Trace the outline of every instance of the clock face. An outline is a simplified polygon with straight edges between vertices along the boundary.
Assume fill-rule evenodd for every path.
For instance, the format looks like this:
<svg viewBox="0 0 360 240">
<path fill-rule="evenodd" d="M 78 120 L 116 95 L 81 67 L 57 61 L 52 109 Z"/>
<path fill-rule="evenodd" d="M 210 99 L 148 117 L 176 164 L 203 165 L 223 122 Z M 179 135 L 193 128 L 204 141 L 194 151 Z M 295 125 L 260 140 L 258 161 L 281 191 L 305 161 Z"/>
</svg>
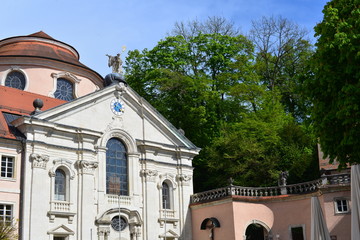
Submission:
<svg viewBox="0 0 360 240">
<path fill-rule="evenodd" d="M 124 110 L 124 103 L 122 102 L 118 99 L 115 99 L 111 101 L 110 106 L 112 111 L 115 115 L 119 115 L 123 114 Z"/>
</svg>

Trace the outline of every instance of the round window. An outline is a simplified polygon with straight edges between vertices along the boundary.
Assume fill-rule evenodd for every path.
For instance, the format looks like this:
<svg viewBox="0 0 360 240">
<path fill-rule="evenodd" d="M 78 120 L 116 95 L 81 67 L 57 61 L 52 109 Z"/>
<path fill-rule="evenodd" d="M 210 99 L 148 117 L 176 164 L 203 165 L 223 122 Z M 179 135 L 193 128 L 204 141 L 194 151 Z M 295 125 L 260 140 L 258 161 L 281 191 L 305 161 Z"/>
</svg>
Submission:
<svg viewBox="0 0 360 240">
<path fill-rule="evenodd" d="M 5 86 L 14 88 L 22 90 L 24 90 L 25 86 L 25 77 L 21 72 L 17 71 L 11 71 L 7 76 L 5 80 Z"/>
<path fill-rule="evenodd" d="M 119 218 L 119 216 L 116 216 L 112 218 L 111 223 L 112 228 L 117 231 L 123 231 L 127 226 L 127 221 L 122 217 Z"/>
</svg>

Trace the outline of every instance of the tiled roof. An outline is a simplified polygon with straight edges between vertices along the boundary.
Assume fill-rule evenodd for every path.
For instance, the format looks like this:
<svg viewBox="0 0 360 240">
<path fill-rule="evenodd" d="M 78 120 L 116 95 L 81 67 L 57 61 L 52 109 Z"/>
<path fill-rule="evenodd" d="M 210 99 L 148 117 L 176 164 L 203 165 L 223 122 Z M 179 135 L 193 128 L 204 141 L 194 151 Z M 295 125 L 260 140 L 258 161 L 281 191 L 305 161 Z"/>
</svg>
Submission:
<svg viewBox="0 0 360 240">
<path fill-rule="evenodd" d="M 67 102 L 66 101 L 45 96 L 16 89 L 4 86 L 0 86 L 0 137 L 4 138 L 17 139 L 21 138 L 21 134 L 15 130 L 9 122 L 8 122 L 11 117 L 16 117 L 16 115 L 30 115 L 31 112 L 34 111 L 33 102 L 35 99 L 39 98 L 43 101 L 44 105 L 42 109 L 40 109 L 44 111 Z M 8 113 L 7 118 L 5 118 L 4 113 Z"/>
</svg>

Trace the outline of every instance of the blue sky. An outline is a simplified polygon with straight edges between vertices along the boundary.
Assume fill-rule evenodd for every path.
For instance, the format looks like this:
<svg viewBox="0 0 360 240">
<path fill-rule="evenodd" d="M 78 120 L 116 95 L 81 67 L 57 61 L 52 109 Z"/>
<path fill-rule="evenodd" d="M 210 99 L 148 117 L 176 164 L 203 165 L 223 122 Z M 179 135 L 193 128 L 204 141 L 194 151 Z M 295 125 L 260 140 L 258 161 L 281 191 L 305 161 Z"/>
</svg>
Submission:
<svg viewBox="0 0 360 240">
<path fill-rule="evenodd" d="M 54 38 L 67 43 L 76 48 L 80 54 L 80 61 L 104 76 L 112 71 L 107 65 L 107 58 L 105 54 L 116 55 L 125 44 L 127 50 L 150 48 L 155 46 L 158 41 L 165 38 L 167 33 L 171 31 L 176 21 L 203 20 L 210 16 L 219 16 L 224 17 L 234 22 L 236 26 L 240 28 L 243 34 L 247 34 L 251 26 L 251 21 L 259 19 L 263 16 L 281 16 L 295 22 L 310 31 L 309 37 L 313 38 L 313 26 L 322 20 L 322 9 L 328 0 L 181 0 L 86 0 L 1 0 L 0 29 L 0 39 L 15 36 L 28 35 L 42 30 Z"/>
</svg>

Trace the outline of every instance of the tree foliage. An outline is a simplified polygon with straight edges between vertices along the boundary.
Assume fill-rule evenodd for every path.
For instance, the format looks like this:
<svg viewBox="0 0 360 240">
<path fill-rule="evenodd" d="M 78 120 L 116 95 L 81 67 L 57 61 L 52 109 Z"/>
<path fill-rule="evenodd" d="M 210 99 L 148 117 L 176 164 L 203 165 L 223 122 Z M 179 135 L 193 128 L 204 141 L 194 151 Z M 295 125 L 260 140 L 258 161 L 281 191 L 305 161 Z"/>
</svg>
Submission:
<svg viewBox="0 0 360 240">
<path fill-rule="evenodd" d="M 199 191 L 224 185 L 231 176 L 237 184 L 247 186 L 266 186 L 276 184 L 279 173 L 284 170 L 290 171 L 289 182 L 308 179 L 315 176 L 308 175 L 304 178 L 313 162 L 315 142 L 309 133 L 309 129 L 296 123 L 295 119 L 284 106 L 285 87 L 291 96 L 298 94 L 293 85 L 298 85 L 299 72 L 304 72 L 295 59 L 303 58 L 307 48 L 299 49 L 292 42 L 290 53 L 281 56 L 281 72 L 270 78 L 277 84 L 269 88 L 269 82 L 264 78 L 262 66 L 270 63 L 261 58 L 260 52 L 256 52 L 254 43 L 248 38 L 239 34 L 234 25 L 222 18 L 210 18 L 205 22 L 176 23 L 173 35 L 161 40 L 152 50 L 130 51 L 126 61 L 126 77 L 128 84 L 147 100 L 178 128 L 183 129 L 190 140 L 203 149 L 193 162 L 195 168 L 194 175 L 195 190 Z M 269 50 L 266 54 L 273 59 L 277 57 L 276 53 Z M 291 76 L 286 72 L 292 65 L 295 69 Z"/>
<path fill-rule="evenodd" d="M 360 63 L 360 8 L 359 1 L 351 0 L 334 0 L 328 2 L 324 8 L 323 12 L 324 16 L 322 21 L 315 28 L 316 35 L 318 38 L 316 45 L 317 49 L 313 59 L 314 77 L 308 81 L 307 92 L 313 104 L 312 113 L 312 117 L 317 136 L 319 136 L 322 149 L 325 154 L 329 156 L 331 160 L 337 159 L 343 167 L 348 163 L 360 163 L 360 140 L 358 136 L 360 135 L 360 113 L 359 109 L 360 99 L 360 73 L 359 69 Z"/>
<path fill-rule="evenodd" d="M 297 121 L 302 121 L 306 118 L 308 105 L 301 96 L 302 92 L 302 85 L 303 76 L 307 74 L 309 60 L 313 52 L 312 46 L 306 38 L 308 32 L 295 23 L 279 16 L 280 17 L 263 17 L 259 20 L 252 22 L 252 28 L 250 31 L 250 39 L 255 43 L 257 54 L 257 69 L 263 83 L 271 90 L 276 89 L 281 95 L 281 102 L 284 106 L 286 111 L 292 114 Z"/>
</svg>

